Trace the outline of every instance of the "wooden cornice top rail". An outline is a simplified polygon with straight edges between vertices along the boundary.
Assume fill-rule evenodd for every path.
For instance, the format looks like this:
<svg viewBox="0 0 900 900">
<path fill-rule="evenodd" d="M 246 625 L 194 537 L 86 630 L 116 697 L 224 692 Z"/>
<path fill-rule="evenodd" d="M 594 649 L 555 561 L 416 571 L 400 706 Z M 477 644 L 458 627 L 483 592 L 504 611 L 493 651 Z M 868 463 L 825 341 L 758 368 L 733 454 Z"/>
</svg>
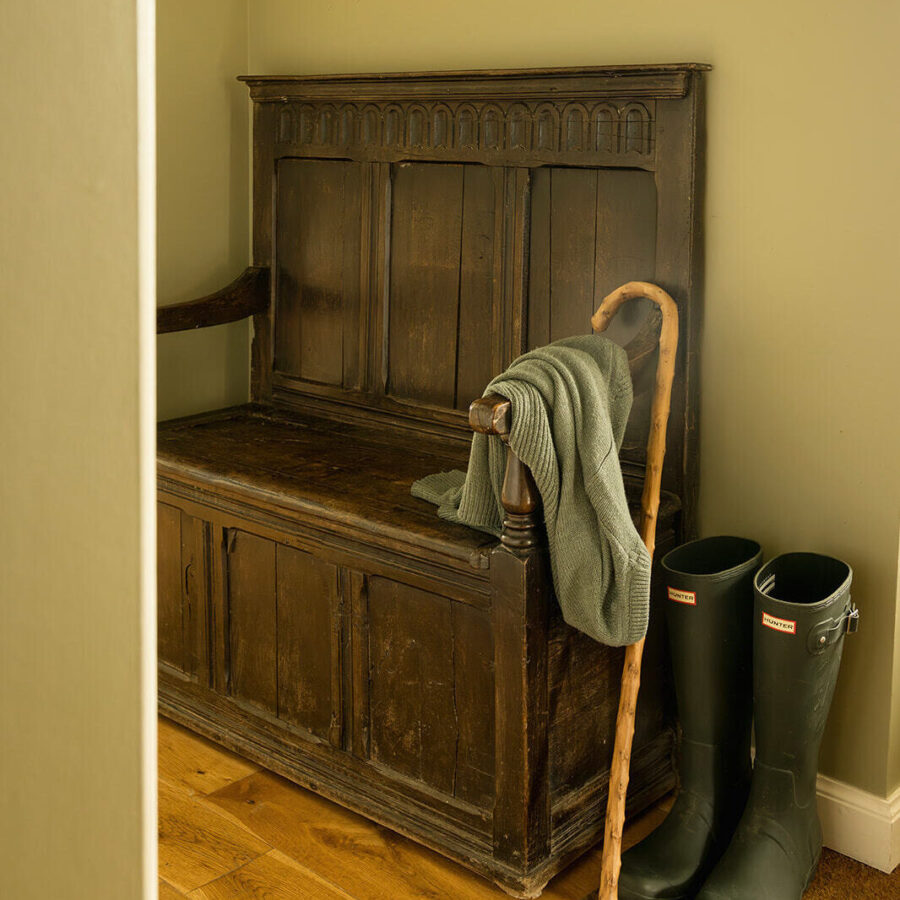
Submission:
<svg viewBox="0 0 900 900">
<path fill-rule="evenodd" d="M 269 305 L 270 272 L 267 267 L 250 266 L 228 286 L 210 295 L 191 301 L 158 308 L 157 313 L 157 334 L 169 333 L 230 323 L 266 311 Z"/>
<path fill-rule="evenodd" d="M 677 98 L 686 95 L 688 78 L 691 72 L 707 71 L 711 66 L 695 63 L 636 66 L 518 69 L 514 70 L 479 70 L 301 76 L 242 76 L 238 79 L 249 85 L 252 99 L 262 102 L 276 102 L 299 98 L 341 98 L 352 94 L 354 100 L 431 99 L 542 99 L 588 97 L 626 97 Z"/>
</svg>

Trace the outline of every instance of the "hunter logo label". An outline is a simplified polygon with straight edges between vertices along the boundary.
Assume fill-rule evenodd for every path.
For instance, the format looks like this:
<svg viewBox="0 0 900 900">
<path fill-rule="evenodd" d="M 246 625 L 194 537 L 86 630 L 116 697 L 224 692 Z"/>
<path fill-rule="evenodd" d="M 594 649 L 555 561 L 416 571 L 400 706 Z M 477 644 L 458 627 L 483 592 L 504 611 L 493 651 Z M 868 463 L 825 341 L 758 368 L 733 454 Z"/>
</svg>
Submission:
<svg viewBox="0 0 900 900">
<path fill-rule="evenodd" d="M 771 629 L 786 634 L 796 634 L 797 626 L 796 621 L 783 619 L 771 615 L 764 612 L 762 614 L 762 624 Z"/>
<path fill-rule="evenodd" d="M 690 605 L 696 605 L 696 592 L 681 590 L 670 587 L 668 587 L 668 596 L 670 600 L 680 603 Z"/>
</svg>

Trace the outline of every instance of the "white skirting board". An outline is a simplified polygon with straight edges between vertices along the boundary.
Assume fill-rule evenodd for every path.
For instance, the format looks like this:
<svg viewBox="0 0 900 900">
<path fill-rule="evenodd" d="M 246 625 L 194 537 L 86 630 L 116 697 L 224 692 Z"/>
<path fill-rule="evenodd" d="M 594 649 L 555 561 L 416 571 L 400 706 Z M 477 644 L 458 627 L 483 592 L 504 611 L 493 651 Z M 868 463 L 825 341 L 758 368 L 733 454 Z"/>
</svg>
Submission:
<svg viewBox="0 0 900 900">
<path fill-rule="evenodd" d="M 823 830 L 825 846 L 889 874 L 900 862 L 900 788 L 886 799 L 820 774 L 817 781 L 818 808 Z"/>
</svg>

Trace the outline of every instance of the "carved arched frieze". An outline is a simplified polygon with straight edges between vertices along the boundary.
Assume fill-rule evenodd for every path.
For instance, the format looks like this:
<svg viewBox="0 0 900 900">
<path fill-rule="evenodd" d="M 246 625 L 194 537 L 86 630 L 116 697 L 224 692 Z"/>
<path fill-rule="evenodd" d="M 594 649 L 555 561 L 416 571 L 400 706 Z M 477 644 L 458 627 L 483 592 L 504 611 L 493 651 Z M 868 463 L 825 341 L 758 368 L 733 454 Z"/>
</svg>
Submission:
<svg viewBox="0 0 900 900">
<path fill-rule="evenodd" d="M 411 148 L 425 148 L 429 146 L 429 118 L 426 109 L 420 105 L 413 105 L 407 110 L 406 133 L 406 145 Z"/>
<path fill-rule="evenodd" d="M 335 126 L 336 122 L 336 109 L 330 104 L 326 104 L 319 107 L 317 111 L 315 135 L 315 142 L 317 145 L 326 146 L 336 142 Z"/>
<path fill-rule="evenodd" d="M 651 147 L 650 122 L 650 114 L 646 107 L 639 103 L 630 103 L 624 107 L 621 114 L 620 143 L 620 152 L 625 153 L 649 154 Z"/>
<path fill-rule="evenodd" d="M 613 153 L 617 152 L 618 142 L 618 112 L 614 106 L 603 103 L 596 106 L 592 112 L 590 128 L 591 149 L 597 152 L 604 152 Z"/>
<path fill-rule="evenodd" d="M 558 100 L 474 103 L 464 101 L 457 104 L 415 98 L 408 101 L 372 102 L 362 106 L 349 102 L 283 103 L 275 119 L 275 139 L 279 142 L 337 149 L 362 146 L 396 151 L 407 149 L 438 152 L 438 159 L 457 150 L 486 153 L 551 153 L 574 154 L 576 159 L 591 153 L 648 158 L 654 151 L 654 105 L 636 101 L 619 104 L 609 101 L 590 102 Z"/>
<path fill-rule="evenodd" d="M 339 111 L 339 124 L 337 138 L 339 145 L 344 147 L 351 146 L 357 143 L 358 139 L 358 112 L 355 104 L 344 104 Z"/>
<path fill-rule="evenodd" d="M 566 106 L 563 112 L 563 121 L 562 148 L 568 151 L 583 151 L 588 148 L 587 137 L 589 122 L 589 116 L 587 108 L 582 103 L 571 103 Z"/>
<path fill-rule="evenodd" d="M 432 146 L 436 149 L 449 149 L 453 142 L 453 116 L 449 108 L 445 104 L 439 103 L 433 106 L 431 113 L 432 133 Z"/>
<path fill-rule="evenodd" d="M 404 111 L 400 105 L 392 104 L 385 108 L 383 116 L 383 131 L 382 136 L 384 146 L 397 147 L 402 146 L 405 134 L 404 119 Z"/>
<path fill-rule="evenodd" d="M 368 146 L 375 146 L 380 145 L 382 136 L 382 124 L 381 113 L 378 107 L 370 104 L 363 109 L 361 117 L 361 138 L 363 143 Z"/>
<path fill-rule="evenodd" d="M 316 123 L 316 110 L 311 104 L 302 104 L 299 109 L 299 129 L 297 139 L 301 144 L 309 144 L 313 143 L 315 137 Z"/>
<path fill-rule="evenodd" d="M 504 116 L 502 111 L 499 107 L 490 104 L 483 107 L 481 112 L 480 131 L 480 144 L 483 149 L 498 150 L 503 148 L 504 126 Z"/>
<path fill-rule="evenodd" d="M 476 149 L 478 145 L 478 117 L 474 108 L 469 104 L 461 104 L 458 108 L 456 114 L 456 147 L 463 149 Z"/>
<path fill-rule="evenodd" d="M 279 142 L 286 143 L 294 142 L 297 137 L 297 119 L 296 110 L 292 104 L 284 104 L 279 111 L 278 120 L 277 139 Z"/>
<path fill-rule="evenodd" d="M 560 126 L 559 112 L 556 107 L 548 102 L 537 107 L 534 115 L 535 125 L 535 136 L 534 143 L 537 150 L 555 151 L 559 150 Z"/>
<path fill-rule="evenodd" d="M 507 136 L 506 140 L 507 146 L 510 150 L 527 150 L 531 149 L 532 131 L 532 112 L 524 103 L 517 103 L 510 106 L 507 112 L 506 121 Z"/>
</svg>

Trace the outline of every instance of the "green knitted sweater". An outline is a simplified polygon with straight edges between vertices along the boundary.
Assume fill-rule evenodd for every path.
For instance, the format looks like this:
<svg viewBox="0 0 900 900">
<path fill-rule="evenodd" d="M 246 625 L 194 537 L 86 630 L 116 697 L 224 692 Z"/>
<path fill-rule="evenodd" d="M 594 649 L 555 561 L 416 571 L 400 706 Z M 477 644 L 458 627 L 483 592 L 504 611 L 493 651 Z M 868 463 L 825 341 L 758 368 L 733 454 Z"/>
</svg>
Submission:
<svg viewBox="0 0 900 900">
<path fill-rule="evenodd" d="M 511 400 L 512 421 L 509 446 L 531 470 L 542 499 L 555 590 L 565 621 L 601 642 L 617 646 L 635 642 L 647 633 L 651 559 L 633 524 L 626 500 L 618 456 L 632 402 L 632 389 L 626 354 L 622 348 L 600 335 L 584 335 L 565 339 L 522 355 L 485 390 Z M 440 517 L 499 535 L 504 515 L 500 497 L 506 456 L 500 439 L 474 434 L 467 473 L 453 471 L 427 476 L 412 484 L 412 495 L 437 504 Z"/>
</svg>

